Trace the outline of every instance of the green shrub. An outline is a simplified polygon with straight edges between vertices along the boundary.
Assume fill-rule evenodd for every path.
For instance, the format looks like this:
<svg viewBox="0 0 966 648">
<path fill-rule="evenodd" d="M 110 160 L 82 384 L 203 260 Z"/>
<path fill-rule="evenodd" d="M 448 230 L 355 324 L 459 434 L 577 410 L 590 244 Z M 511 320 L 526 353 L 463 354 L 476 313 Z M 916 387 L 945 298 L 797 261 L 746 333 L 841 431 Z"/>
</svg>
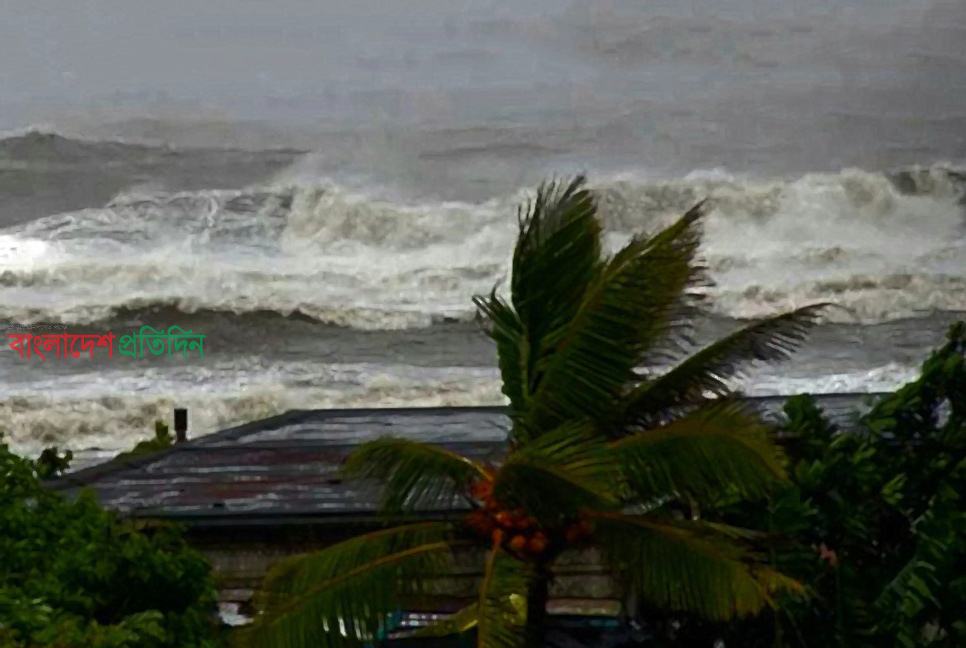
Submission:
<svg viewBox="0 0 966 648">
<path fill-rule="evenodd" d="M 958 324 L 949 331 L 948 341 L 925 361 L 919 379 L 880 399 L 849 433 L 836 430 L 809 396 L 792 397 L 785 407 L 791 482 L 775 490 L 766 504 L 726 505 L 705 515 L 744 527 L 771 530 L 762 545 L 771 555 L 774 566 L 809 586 L 809 598 L 786 600 L 777 612 L 726 626 L 705 624 L 695 619 L 657 615 L 649 622 L 675 639 L 670 645 L 711 646 L 715 640 L 743 648 L 808 647 L 912 647 L 949 648 L 966 646 L 966 452 L 966 325 Z"/>
<path fill-rule="evenodd" d="M 37 464 L 11 454 L 6 445 L 0 444 L 0 646 L 62 646 L 99 648 L 216 647 L 216 592 L 207 561 L 198 553 L 188 548 L 175 527 L 122 521 L 98 505 L 92 493 L 84 492 L 73 501 L 41 486 L 38 478 L 49 475 L 50 465 L 59 466 L 56 452 Z"/>
<path fill-rule="evenodd" d="M 144 441 L 139 442 L 132 450 L 119 454 L 111 460 L 116 461 L 138 456 L 149 455 L 170 448 L 174 443 L 174 439 L 170 432 L 169 427 L 163 422 L 159 420 L 155 422 L 155 434 L 154 438 Z"/>
<path fill-rule="evenodd" d="M 60 454 L 59 450 L 56 446 L 44 449 L 35 464 L 37 475 L 41 480 L 51 479 L 62 475 L 67 469 L 73 458 L 73 452 L 67 449 L 63 455 Z"/>
</svg>

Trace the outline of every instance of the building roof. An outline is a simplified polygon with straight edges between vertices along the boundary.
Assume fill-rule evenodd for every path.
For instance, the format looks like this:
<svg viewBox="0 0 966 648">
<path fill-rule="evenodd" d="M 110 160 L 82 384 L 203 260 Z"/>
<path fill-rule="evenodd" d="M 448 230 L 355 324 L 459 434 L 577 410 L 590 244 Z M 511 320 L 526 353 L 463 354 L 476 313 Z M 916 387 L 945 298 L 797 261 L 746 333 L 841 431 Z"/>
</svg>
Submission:
<svg viewBox="0 0 966 648">
<path fill-rule="evenodd" d="M 131 516 L 176 519 L 192 526 L 318 520 L 344 523 L 348 517 L 369 517 L 376 510 L 377 494 L 360 483 L 340 480 L 339 470 L 344 457 L 358 442 L 389 435 L 436 443 L 473 457 L 500 457 L 509 423 L 504 408 L 496 407 L 327 410 L 299 410 L 253 422 L 182 443 L 156 454 L 111 462 L 72 472 L 49 485 L 70 495 L 85 487 L 94 488 L 102 505 Z M 870 394 L 837 394 L 817 396 L 819 403 L 835 421 L 844 427 Z M 747 398 L 768 418 L 777 418 L 787 397 Z M 446 503 L 440 503 L 439 513 L 453 509 Z"/>
</svg>

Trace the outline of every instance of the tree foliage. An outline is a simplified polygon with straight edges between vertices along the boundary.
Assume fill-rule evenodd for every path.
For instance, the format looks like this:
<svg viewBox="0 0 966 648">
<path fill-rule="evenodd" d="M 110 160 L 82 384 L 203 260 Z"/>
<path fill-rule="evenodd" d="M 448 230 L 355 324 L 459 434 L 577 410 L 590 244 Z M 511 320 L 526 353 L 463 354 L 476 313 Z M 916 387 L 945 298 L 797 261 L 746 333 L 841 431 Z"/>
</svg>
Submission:
<svg viewBox="0 0 966 648">
<path fill-rule="evenodd" d="M 55 451 L 36 464 L 11 453 L 6 445 L 0 444 L 0 647 L 140 648 L 187 647 L 209 648 L 217 645 L 214 621 L 216 594 L 207 560 L 186 546 L 177 529 L 160 525 L 144 528 L 118 519 L 98 505 L 92 493 L 84 493 L 72 501 L 42 486 L 38 480 L 67 465 Z"/>
<path fill-rule="evenodd" d="M 966 645 L 966 429 L 966 325 L 959 323 L 950 329 L 947 342 L 924 362 L 920 378 L 883 397 L 848 432 L 837 429 L 809 396 L 793 397 L 785 407 L 791 482 L 775 489 L 767 507 L 733 503 L 723 508 L 722 521 L 770 530 L 771 565 L 807 585 L 811 597 L 786 600 L 779 613 L 724 626 L 654 611 L 646 622 L 664 629 L 668 645 L 712 646 L 715 640 L 751 648 L 840 646 L 849 648 L 908 647 L 950 648 Z"/>
<path fill-rule="evenodd" d="M 511 418 L 507 454 L 495 464 L 477 462 L 431 446 L 399 439 L 383 439 L 363 445 L 346 462 L 350 475 L 382 484 L 386 514 L 417 514 L 435 502 L 462 502 L 470 511 L 460 523 L 433 526 L 433 539 L 411 536 L 405 526 L 350 540 L 277 568 L 266 582 L 267 602 L 246 639 L 251 646 L 360 646 L 377 638 L 409 594 L 443 571 L 455 545 L 475 545 L 485 556 L 478 600 L 429 632 L 476 630 L 476 644 L 490 648 L 540 644 L 553 563 L 563 551 L 596 546 L 628 596 L 628 614 L 639 615 L 643 606 L 692 612 L 717 621 L 755 614 L 785 592 L 801 592 L 799 584 L 775 570 L 747 532 L 725 525 L 680 519 L 675 505 L 729 490 L 756 498 L 785 477 L 783 454 L 757 417 L 729 400 L 731 382 L 752 362 L 784 359 L 816 319 L 821 306 L 808 307 L 752 325 L 680 362 L 665 375 L 649 375 L 642 367 L 678 355 L 690 336 L 692 310 L 707 279 L 697 256 L 704 205 L 697 205 L 664 230 L 637 236 L 612 256 L 605 255 L 594 192 L 580 179 L 543 184 L 521 212 L 508 295 L 493 293 L 474 299 L 496 345 Z"/>
<path fill-rule="evenodd" d="M 170 432 L 169 426 L 162 421 L 159 420 L 155 422 L 155 436 L 150 439 L 138 442 L 133 449 L 118 454 L 110 461 L 117 462 L 122 462 L 131 458 L 149 455 L 171 448 L 174 443 L 174 438 Z"/>
</svg>

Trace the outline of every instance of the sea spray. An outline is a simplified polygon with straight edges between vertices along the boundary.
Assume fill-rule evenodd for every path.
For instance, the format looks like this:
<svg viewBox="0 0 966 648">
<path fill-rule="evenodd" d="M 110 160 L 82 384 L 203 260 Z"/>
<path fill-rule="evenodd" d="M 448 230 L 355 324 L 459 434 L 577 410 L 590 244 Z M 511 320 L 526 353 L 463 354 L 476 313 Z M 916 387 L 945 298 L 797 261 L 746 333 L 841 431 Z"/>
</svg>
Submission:
<svg viewBox="0 0 966 648">
<path fill-rule="evenodd" d="M 377 200 L 327 181 L 311 184 L 271 185 L 245 190 L 122 194 L 105 207 L 54 215 L 0 232 L 0 320 L 15 322 L 93 323 L 111 318 L 116 311 L 173 307 L 187 313 L 203 311 L 297 313 L 323 322 L 365 329 L 425 327 L 443 319 L 471 319 L 470 298 L 505 278 L 516 229 L 515 208 L 526 191 L 481 203 L 412 203 Z M 827 298 L 846 308 L 830 315 L 848 321 L 873 322 L 942 310 L 966 310 L 966 230 L 963 223 L 964 174 L 945 165 L 886 174 L 853 169 L 788 179 L 742 177 L 716 172 L 671 179 L 650 179 L 629 174 L 596 179 L 611 246 L 619 245 L 636 232 L 657 230 L 703 197 L 713 207 L 705 223 L 704 253 L 715 282 L 709 303 L 714 313 L 739 318 L 753 317 Z"/>
</svg>

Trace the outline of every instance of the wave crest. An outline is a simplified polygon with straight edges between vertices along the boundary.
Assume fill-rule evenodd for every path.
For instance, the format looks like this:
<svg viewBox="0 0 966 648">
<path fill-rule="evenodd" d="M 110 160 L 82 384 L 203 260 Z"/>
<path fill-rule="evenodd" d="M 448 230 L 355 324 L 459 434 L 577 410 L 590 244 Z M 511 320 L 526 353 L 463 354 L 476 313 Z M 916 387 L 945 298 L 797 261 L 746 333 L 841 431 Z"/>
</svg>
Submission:
<svg viewBox="0 0 966 648">
<path fill-rule="evenodd" d="M 424 327 L 442 318 L 471 318 L 470 296 L 485 292 L 507 275 L 516 228 L 515 208 L 523 192 L 484 203 L 408 203 L 378 200 L 328 182 L 261 185 L 244 190 L 167 193 L 142 189 L 121 194 L 103 208 L 58 214 L 3 231 L 0 249 L 0 317 L 16 322 L 86 323 L 109 318 L 119 310 L 172 306 L 185 312 L 205 311 L 297 313 L 329 323 L 362 328 Z M 966 310 L 966 231 L 963 220 L 966 172 L 945 164 L 904 169 L 888 174 L 852 169 L 785 180 L 741 177 L 719 172 L 695 173 L 683 178 L 653 179 L 624 174 L 597 182 L 609 244 L 616 247 L 636 232 L 657 230 L 704 197 L 711 203 L 703 249 L 715 283 L 710 300 L 714 311 L 740 319 L 817 300 L 839 301 L 863 321 L 890 319 L 936 309 Z"/>
</svg>

